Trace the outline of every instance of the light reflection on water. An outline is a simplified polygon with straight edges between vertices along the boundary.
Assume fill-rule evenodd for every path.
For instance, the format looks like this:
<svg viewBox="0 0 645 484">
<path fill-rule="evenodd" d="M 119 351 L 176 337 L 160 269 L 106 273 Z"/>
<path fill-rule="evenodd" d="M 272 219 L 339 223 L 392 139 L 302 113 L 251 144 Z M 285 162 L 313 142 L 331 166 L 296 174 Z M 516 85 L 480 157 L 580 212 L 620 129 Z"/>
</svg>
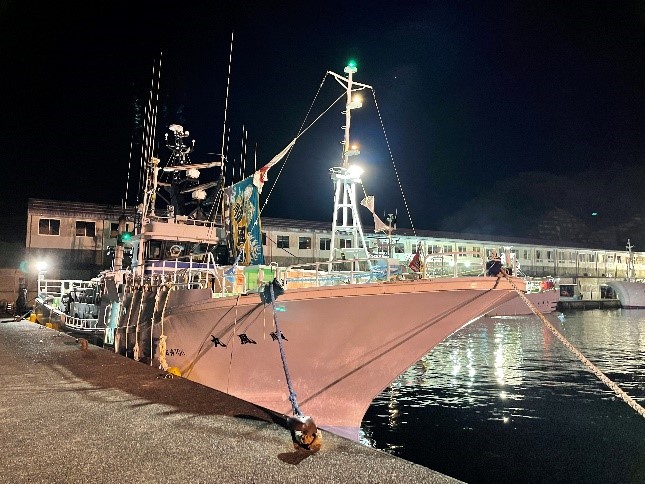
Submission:
<svg viewBox="0 0 645 484">
<path fill-rule="evenodd" d="M 363 421 L 363 442 L 468 482 L 645 482 L 645 420 L 621 400 L 592 373 L 534 316 L 484 318 L 461 330 L 425 356 L 394 382 L 373 402 Z M 570 311 L 562 322 L 553 314 L 548 319 L 574 346 L 641 405 L 645 407 L 645 310 L 617 310 Z"/>
</svg>

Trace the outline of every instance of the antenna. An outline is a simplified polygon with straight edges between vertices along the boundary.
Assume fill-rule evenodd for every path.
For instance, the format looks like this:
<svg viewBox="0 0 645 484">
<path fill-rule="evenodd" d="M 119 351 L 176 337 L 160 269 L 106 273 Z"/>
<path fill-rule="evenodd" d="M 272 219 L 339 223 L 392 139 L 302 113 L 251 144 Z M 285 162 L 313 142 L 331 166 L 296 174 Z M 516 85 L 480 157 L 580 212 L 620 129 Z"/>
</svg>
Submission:
<svg viewBox="0 0 645 484">
<path fill-rule="evenodd" d="M 222 169 L 222 173 L 224 172 L 225 154 L 225 145 L 227 129 L 227 115 L 231 73 L 234 32 L 231 32 L 231 39 L 229 59 L 226 94 L 225 99 L 225 107 L 223 124 L 222 139 L 222 148 L 221 157 Z"/>
</svg>

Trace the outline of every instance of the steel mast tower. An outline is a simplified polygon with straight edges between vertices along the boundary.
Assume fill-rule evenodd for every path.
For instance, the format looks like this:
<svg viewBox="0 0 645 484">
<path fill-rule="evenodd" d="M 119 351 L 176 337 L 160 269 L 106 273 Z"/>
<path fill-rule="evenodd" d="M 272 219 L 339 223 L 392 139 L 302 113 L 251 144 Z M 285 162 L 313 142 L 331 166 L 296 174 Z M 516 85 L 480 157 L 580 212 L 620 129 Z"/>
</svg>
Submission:
<svg viewBox="0 0 645 484">
<path fill-rule="evenodd" d="M 336 253 L 336 241 L 339 235 L 351 235 L 352 249 L 360 249 L 355 252 L 359 258 L 369 258 L 358 211 L 358 204 L 356 198 L 356 184 L 362 184 L 360 177 L 363 170 L 356 166 L 350 166 L 349 157 L 360 154 L 359 150 L 351 146 L 350 139 L 351 110 L 363 106 L 359 98 L 351 96 L 353 92 L 367 88 L 372 90 L 371 86 L 353 81 L 353 74 L 357 72 L 356 64 L 351 60 L 344 69 L 347 77 L 328 71 L 346 90 L 346 108 L 344 112 L 346 119 L 344 130 L 342 161 L 342 166 L 330 168 L 331 179 L 334 183 L 335 193 L 330 254 L 330 260 L 334 260 Z"/>
</svg>

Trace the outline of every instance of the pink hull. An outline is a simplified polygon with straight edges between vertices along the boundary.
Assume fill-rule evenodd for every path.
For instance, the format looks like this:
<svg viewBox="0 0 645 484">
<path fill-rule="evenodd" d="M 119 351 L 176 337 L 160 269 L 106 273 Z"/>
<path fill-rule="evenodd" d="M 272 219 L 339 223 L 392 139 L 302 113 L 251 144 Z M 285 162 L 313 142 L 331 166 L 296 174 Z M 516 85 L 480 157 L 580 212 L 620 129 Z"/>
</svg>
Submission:
<svg viewBox="0 0 645 484">
<path fill-rule="evenodd" d="M 517 294 L 504 279 L 475 277 L 439 280 L 428 280 L 287 290 L 278 300 L 276 317 L 283 335 L 286 361 L 300 410 L 314 419 L 319 427 L 355 439 L 365 412 L 373 399 L 399 375 L 445 338 L 468 323 Z M 189 302 L 184 297 L 210 292 L 194 291 L 173 291 L 163 321 L 163 332 L 167 338 L 166 360 L 169 366 L 179 368 L 183 377 L 284 414 L 292 412 L 288 388 L 275 334 L 272 305 L 262 305 L 258 295 L 207 299 Z M 152 335 L 155 341 L 161 332 L 161 325 L 157 323 Z M 153 344 L 156 362 L 158 358 L 158 344 Z M 128 336 L 130 348 L 134 340 L 133 334 Z M 522 288 L 521 280 L 513 281 Z"/>
<path fill-rule="evenodd" d="M 560 299 L 559 293 L 556 289 L 535 293 L 526 294 L 529 301 L 543 314 L 547 314 L 556 311 L 558 303 Z M 498 306 L 487 312 L 486 316 L 503 316 L 526 315 L 534 314 L 525 302 L 520 297 L 516 295 L 516 297 Z"/>
</svg>

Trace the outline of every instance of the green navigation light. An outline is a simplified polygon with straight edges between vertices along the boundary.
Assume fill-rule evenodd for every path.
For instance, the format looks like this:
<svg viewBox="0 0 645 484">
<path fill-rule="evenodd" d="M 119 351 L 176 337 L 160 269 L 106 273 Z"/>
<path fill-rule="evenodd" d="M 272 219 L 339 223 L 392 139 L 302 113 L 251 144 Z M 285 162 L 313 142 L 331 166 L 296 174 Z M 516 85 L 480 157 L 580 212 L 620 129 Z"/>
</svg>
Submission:
<svg viewBox="0 0 645 484">
<path fill-rule="evenodd" d="M 357 65 L 356 61 L 352 59 L 351 61 L 350 59 L 347 65 L 347 66 L 351 68 L 356 68 L 357 66 Z"/>
<path fill-rule="evenodd" d="M 132 233 L 130 232 L 124 232 L 117 235 L 117 245 L 122 245 L 126 242 L 130 241 L 132 237 Z"/>
</svg>

